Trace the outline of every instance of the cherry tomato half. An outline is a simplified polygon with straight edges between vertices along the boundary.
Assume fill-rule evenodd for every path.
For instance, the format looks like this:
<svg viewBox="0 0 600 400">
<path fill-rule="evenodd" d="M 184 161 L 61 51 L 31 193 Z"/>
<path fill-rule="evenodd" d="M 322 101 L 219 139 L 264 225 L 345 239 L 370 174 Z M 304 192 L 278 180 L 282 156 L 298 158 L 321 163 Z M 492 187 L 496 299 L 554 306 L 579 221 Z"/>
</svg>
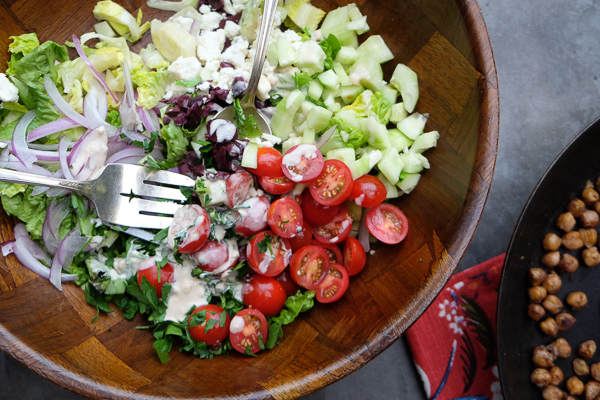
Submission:
<svg viewBox="0 0 600 400">
<path fill-rule="evenodd" d="M 259 274 L 253 274 L 246 279 L 242 286 L 242 299 L 244 304 L 249 307 L 257 309 L 267 316 L 273 317 L 279 314 L 283 308 L 287 297 L 285 289 L 282 286 L 275 278 L 271 277 L 263 276 Z"/>
<path fill-rule="evenodd" d="M 303 200 L 301 204 L 304 219 L 312 225 L 318 226 L 323 225 L 329 222 L 338 215 L 341 207 L 340 205 L 328 206 L 323 205 L 317 202 L 307 190 L 303 194 Z"/>
<path fill-rule="evenodd" d="M 175 249 L 175 238 L 180 235 L 180 232 L 184 230 L 186 231 L 184 239 L 179 242 L 177 246 L 178 253 L 187 254 L 192 253 L 200 249 L 206 241 L 210 232 L 210 220 L 205 210 L 197 204 L 191 205 L 185 205 L 178 210 L 175 214 L 172 222 L 168 230 L 168 234 L 167 238 L 168 244 L 171 249 Z"/>
<path fill-rule="evenodd" d="M 280 195 L 285 193 L 293 189 L 295 185 L 295 183 L 289 180 L 286 176 L 282 176 L 268 177 L 259 176 L 258 179 L 259 183 L 264 190 L 268 193 L 276 195 Z"/>
<path fill-rule="evenodd" d="M 266 318 L 259 310 L 252 308 L 242 310 L 236 314 L 229 325 L 230 340 L 234 349 L 244 354 L 249 352 L 254 354 L 260 350 L 259 340 L 262 340 L 264 346 L 266 342 L 268 333 L 268 326 Z"/>
<path fill-rule="evenodd" d="M 289 197 L 285 197 L 277 200 L 271 204 L 267 216 L 267 220 L 270 227 L 276 234 L 282 237 L 289 238 L 296 236 L 302 229 L 303 219 L 301 208 L 297 201 Z"/>
<path fill-rule="evenodd" d="M 328 255 L 330 263 L 335 263 L 342 264 L 344 259 L 343 258 L 342 253 L 340 249 L 336 244 L 324 243 L 320 242 L 314 238 L 310 243 L 312 245 L 319 246 L 325 249 Z"/>
<path fill-rule="evenodd" d="M 404 213 L 396 207 L 390 204 L 383 203 L 375 207 L 374 207 L 368 212 L 366 221 L 369 232 L 379 240 L 388 244 L 395 244 L 400 242 L 406 237 L 408 230 L 408 221 Z"/>
<path fill-rule="evenodd" d="M 280 237 L 271 231 L 265 231 L 258 234 L 249 241 L 247 248 L 247 257 L 250 268 L 257 273 L 266 276 L 275 276 L 282 272 L 290 263 L 292 257 L 291 246 L 288 240 Z"/>
<path fill-rule="evenodd" d="M 313 230 L 311 225 L 305 219 L 302 224 L 302 230 L 296 234 L 298 235 L 288 239 L 290 243 L 293 252 L 297 251 L 300 248 L 311 244 L 312 238 L 312 234 Z"/>
<path fill-rule="evenodd" d="M 238 257 L 230 257 L 230 246 L 234 252 L 237 250 L 237 245 L 235 241 L 229 240 L 219 242 L 211 240 L 208 240 L 202 248 L 196 252 L 191 254 L 192 259 L 197 263 L 199 268 L 208 272 L 222 272 L 236 265 Z"/>
<path fill-rule="evenodd" d="M 349 284 L 349 277 L 347 272 L 344 267 L 336 263 L 332 263 L 323 281 L 319 285 L 316 291 L 316 297 L 319 302 L 324 303 L 330 303 L 339 299 L 346 291 Z"/>
<path fill-rule="evenodd" d="M 315 201 L 319 203 L 327 206 L 340 204 L 346 200 L 352 191 L 353 183 L 352 173 L 345 163 L 339 160 L 332 159 L 325 161 L 321 173 L 315 179 L 310 182 L 310 192 Z"/>
<path fill-rule="evenodd" d="M 324 160 L 322 154 L 316 146 L 308 144 L 301 144 L 293 147 L 287 151 L 282 160 L 282 170 L 285 176 L 296 183 L 307 182 L 313 179 L 319 175 L 323 168 Z"/>
<path fill-rule="evenodd" d="M 355 238 L 351 237 L 347 237 L 344 243 L 344 251 L 343 264 L 349 276 L 355 275 L 362 271 L 366 264 L 366 253 L 360 241 Z"/>
<path fill-rule="evenodd" d="M 151 258 L 140 263 L 140 267 L 137 272 L 137 281 L 140 288 L 145 277 L 151 285 L 156 289 L 158 299 L 162 298 L 162 288 L 165 283 L 171 283 L 175 280 L 174 273 L 174 268 L 172 264 L 168 263 L 160 269 L 160 283 L 158 277 L 158 268 L 155 261 Z"/>
<path fill-rule="evenodd" d="M 254 185 L 254 181 L 252 176 L 249 172 L 241 170 L 243 171 L 238 171 L 230 175 L 226 180 L 226 188 L 227 200 L 226 205 L 231 209 L 238 206 L 247 199 L 250 188 Z"/>
<path fill-rule="evenodd" d="M 247 168 L 247 170 L 258 176 L 277 176 L 281 175 L 282 161 L 283 157 L 281 153 L 277 150 L 273 148 L 269 147 L 259 147 L 257 155 L 257 168 Z"/>
<path fill-rule="evenodd" d="M 313 227 L 313 236 L 320 242 L 326 244 L 332 244 L 341 242 L 347 237 L 351 230 L 352 226 L 352 219 L 345 204 L 342 204 L 340 211 L 336 217 L 330 222 L 324 225 L 316 227 Z"/>
<path fill-rule="evenodd" d="M 188 322 L 190 335 L 199 342 L 205 342 L 208 347 L 215 348 L 219 348 L 229 335 L 229 330 L 231 318 L 222 307 L 210 304 L 198 307 L 191 313 Z M 193 315 L 204 311 L 203 322 L 195 325 Z M 209 320 L 215 320 L 216 322 L 211 328 L 207 329 L 207 321 Z"/>
<path fill-rule="evenodd" d="M 285 291 L 287 296 L 291 296 L 296 294 L 300 287 L 292 278 L 289 268 L 287 268 L 278 275 L 274 277 L 281 285 Z"/>
<path fill-rule="evenodd" d="M 363 175 L 354 181 L 352 191 L 348 199 L 350 200 L 354 200 L 357 205 L 366 208 L 370 208 L 382 203 L 387 198 L 387 190 L 381 180 L 374 176 L 370 175 Z"/>
<path fill-rule="evenodd" d="M 238 221 L 236 223 L 235 229 L 237 233 L 245 237 L 249 237 L 267 228 L 267 214 L 270 206 L 270 202 L 266 196 L 260 196 L 256 197 L 253 197 L 245 201 L 238 207 L 239 217 Z"/>
<path fill-rule="evenodd" d="M 294 281 L 299 285 L 307 289 L 312 290 L 316 289 L 325 277 L 329 268 L 329 258 L 326 251 L 322 247 L 309 245 L 300 249 L 293 255 L 290 267 L 290 273 Z"/>
</svg>

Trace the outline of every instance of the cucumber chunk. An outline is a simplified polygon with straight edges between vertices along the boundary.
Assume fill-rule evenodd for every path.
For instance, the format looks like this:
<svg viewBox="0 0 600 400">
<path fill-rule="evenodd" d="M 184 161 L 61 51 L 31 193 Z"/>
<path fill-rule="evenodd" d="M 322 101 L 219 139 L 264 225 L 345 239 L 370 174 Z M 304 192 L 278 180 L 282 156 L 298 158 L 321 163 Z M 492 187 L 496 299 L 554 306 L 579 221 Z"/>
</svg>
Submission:
<svg viewBox="0 0 600 400">
<path fill-rule="evenodd" d="M 395 185 L 405 194 L 409 194 L 417 185 L 421 177 L 421 175 L 417 173 L 416 174 L 402 173 L 401 176 L 401 180 Z"/>
<path fill-rule="evenodd" d="M 420 135 L 421 135 L 425 126 L 427 120 L 427 116 L 419 113 L 415 112 L 404 119 L 397 124 L 397 128 L 404 134 L 411 139 L 414 140 Z"/>
<path fill-rule="evenodd" d="M 320 99 L 324 89 L 322 84 L 321 84 L 318 80 L 314 79 L 310 81 L 307 95 L 314 99 Z"/>
<path fill-rule="evenodd" d="M 351 85 L 351 82 L 348 75 L 345 70 L 342 64 L 334 60 L 333 65 L 333 70 L 339 79 L 339 82 L 341 86 L 347 86 Z"/>
<path fill-rule="evenodd" d="M 348 86 L 342 86 L 340 89 L 340 96 L 343 102 L 347 105 L 352 103 L 365 89 L 362 85 L 350 85 Z"/>
<path fill-rule="evenodd" d="M 306 1 L 308 0 L 291 0 L 286 3 L 284 7 L 288 10 L 288 17 L 301 29 L 307 28 L 313 31 L 317 29 L 319 24 L 325 15 L 325 11 L 313 6 Z"/>
<path fill-rule="evenodd" d="M 362 56 L 369 56 L 374 58 L 377 62 L 381 64 L 394 59 L 394 55 L 393 54 L 380 35 L 373 35 L 368 38 L 357 48 L 357 52 Z"/>
<path fill-rule="evenodd" d="M 397 129 L 389 129 L 388 132 L 391 144 L 398 152 L 402 152 L 405 148 L 409 148 L 413 145 L 413 140 L 409 138 Z"/>
<path fill-rule="evenodd" d="M 351 46 L 357 49 L 358 45 L 358 38 L 356 32 L 352 30 L 349 30 L 347 26 L 350 21 L 349 8 L 346 6 L 331 11 L 327 14 L 322 24 L 320 29 L 324 37 L 326 37 L 330 34 L 335 35 L 342 46 Z"/>
<path fill-rule="evenodd" d="M 349 65 L 354 64 L 359 57 L 359 54 L 355 48 L 351 46 L 342 46 L 337 55 L 335 61 L 342 63 L 340 64 Z"/>
<path fill-rule="evenodd" d="M 378 168 L 382 174 L 386 177 L 389 182 L 394 184 L 398 182 L 401 173 L 404 167 L 404 163 L 398 151 L 394 148 L 389 148 L 383 151 L 381 160 L 377 164 Z"/>
<path fill-rule="evenodd" d="M 334 159 L 342 161 L 347 165 L 351 164 L 355 161 L 356 155 L 354 148 L 348 147 L 344 148 L 336 149 L 328 151 L 326 155 L 327 159 Z"/>
<path fill-rule="evenodd" d="M 245 168 L 257 168 L 257 164 L 258 150 L 259 147 L 257 143 L 252 142 L 247 144 L 244 150 L 241 163 L 241 166 Z"/>
<path fill-rule="evenodd" d="M 417 74 L 407 66 L 403 64 L 398 64 L 393 73 L 390 83 L 399 90 L 406 109 L 409 113 L 413 112 L 419 97 L 419 90 Z"/>
<path fill-rule="evenodd" d="M 339 78 L 336 74 L 334 70 L 330 69 L 318 75 L 318 79 L 322 85 L 326 88 L 335 89 L 339 86 L 340 82 Z"/>
<path fill-rule="evenodd" d="M 296 52 L 296 57 L 295 66 L 299 68 L 303 72 L 307 72 L 311 75 L 318 73 L 323 72 L 324 68 L 324 62 L 326 58 L 326 55 L 324 51 L 316 41 L 308 40 L 300 44 Z"/>
<path fill-rule="evenodd" d="M 277 57 L 280 67 L 287 67 L 291 65 L 296 62 L 296 58 L 297 58 L 295 49 L 288 40 L 283 37 L 279 37 L 277 40 Z"/>
<path fill-rule="evenodd" d="M 282 99 L 276 107 L 271 122 L 271 128 L 274 135 L 285 141 L 289 138 L 289 135 L 292 130 L 294 120 L 294 116 L 305 99 L 305 95 L 299 90 L 294 90 Z"/>
<path fill-rule="evenodd" d="M 382 182 L 385 187 L 387 192 L 386 197 L 387 199 L 400 197 L 399 196 L 399 195 L 397 187 L 393 184 L 380 172 L 379 172 L 377 176 L 378 179 Z"/>
<path fill-rule="evenodd" d="M 392 105 L 391 111 L 390 122 L 397 124 L 408 116 L 408 112 L 406 110 L 404 106 L 404 103 L 400 102 L 402 103 L 397 103 Z"/>
<path fill-rule="evenodd" d="M 418 173 L 422 172 L 423 168 L 423 164 L 421 160 L 417 157 L 417 153 L 412 152 L 411 150 L 401 152 L 399 156 L 404 166 L 402 171 L 408 173 Z"/>
<path fill-rule="evenodd" d="M 383 72 L 380 64 L 372 57 L 363 55 L 359 57 L 355 63 L 350 67 L 349 74 L 350 81 L 354 85 L 360 84 L 373 91 L 373 92 L 380 91 L 385 86 L 383 83 Z"/>
<path fill-rule="evenodd" d="M 333 116 L 333 112 L 327 109 L 318 106 L 314 106 L 309 112 L 306 119 L 307 127 L 309 129 L 313 129 L 317 132 L 321 132 L 328 126 L 330 121 Z"/>
<path fill-rule="evenodd" d="M 431 148 L 436 146 L 440 135 L 437 131 L 432 131 L 430 132 L 424 133 L 417 137 L 411 146 L 410 150 L 416 153 L 421 153 Z"/>
</svg>

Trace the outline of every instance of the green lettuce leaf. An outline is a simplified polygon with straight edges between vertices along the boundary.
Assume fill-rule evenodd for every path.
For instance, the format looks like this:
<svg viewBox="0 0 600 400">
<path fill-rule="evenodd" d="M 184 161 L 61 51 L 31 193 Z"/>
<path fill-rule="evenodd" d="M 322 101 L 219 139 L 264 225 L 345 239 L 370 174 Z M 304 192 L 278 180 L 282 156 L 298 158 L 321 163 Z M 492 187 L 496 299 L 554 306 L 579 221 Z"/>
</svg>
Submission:
<svg viewBox="0 0 600 400">
<path fill-rule="evenodd" d="M 262 137 L 262 132 L 254 116 L 252 115 L 247 116 L 245 115 L 242 107 L 241 107 L 239 99 L 235 99 L 234 107 L 234 123 L 238 130 L 239 139 L 253 138 Z"/>
<path fill-rule="evenodd" d="M 370 104 L 371 106 L 368 111 L 369 116 L 377 117 L 380 123 L 384 124 L 388 124 L 390 120 L 392 104 L 381 92 L 375 92 L 371 97 Z"/>
<path fill-rule="evenodd" d="M 296 294 L 287 298 L 284 308 L 278 316 L 270 319 L 269 324 L 269 332 L 265 347 L 271 350 L 277 343 L 278 339 L 283 336 L 282 325 L 286 325 L 294 321 L 297 316 L 302 312 L 308 311 L 310 309 L 314 306 L 315 291 L 307 291 L 303 292 L 299 290 Z"/>
<path fill-rule="evenodd" d="M 29 186 L 23 192 L 21 187 L 11 189 L 7 188 L 2 189 L 2 193 L 8 193 L 1 195 L 1 201 L 4 208 L 8 215 L 14 215 L 22 221 L 26 223 L 26 227 L 33 240 L 41 240 L 42 236 L 42 229 L 49 200 L 45 195 L 32 196 L 32 191 L 34 186 Z M 12 193 L 12 197 L 8 195 Z"/>
<path fill-rule="evenodd" d="M 185 156 L 189 142 L 186 138 L 183 131 L 171 121 L 168 125 L 163 126 L 162 133 L 163 140 L 165 141 L 167 149 L 167 153 L 165 161 L 160 163 L 161 167 L 164 169 L 168 169 L 177 166 L 179 161 L 183 159 Z"/>
<path fill-rule="evenodd" d="M 14 41 L 9 45 L 9 51 L 12 53 L 20 53 L 24 56 L 40 45 L 38 38 L 36 33 L 30 33 L 26 34 L 23 34 L 19 36 L 11 36 L 8 38 Z"/>
<path fill-rule="evenodd" d="M 166 71 L 153 71 L 143 68 L 132 72 L 132 80 L 135 86 L 137 86 L 138 94 L 137 104 L 147 109 L 154 108 L 164 96 L 167 86 L 174 81 L 173 75 Z"/>
</svg>

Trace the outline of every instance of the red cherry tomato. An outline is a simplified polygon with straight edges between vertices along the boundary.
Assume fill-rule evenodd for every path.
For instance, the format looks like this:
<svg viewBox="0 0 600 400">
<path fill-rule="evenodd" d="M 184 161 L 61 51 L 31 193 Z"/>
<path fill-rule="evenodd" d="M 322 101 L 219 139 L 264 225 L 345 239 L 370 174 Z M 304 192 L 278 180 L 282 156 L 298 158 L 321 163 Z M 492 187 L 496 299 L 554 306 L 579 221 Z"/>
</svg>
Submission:
<svg viewBox="0 0 600 400">
<path fill-rule="evenodd" d="M 350 200 L 354 200 L 357 205 L 366 208 L 370 208 L 382 203 L 387 198 L 387 191 L 383 183 L 377 177 L 370 175 L 364 175 L 354 181 L 352 191 L 348 199 Z"/>
<path fill-rule="evenodd" d="M 253 274 L 245 280 L 242 286 L 242 295 L 243 303 L 248 307 L 257 309 L 267 316 L 273 317 L 279 314 L 283 308 L 287 297 L 285 289 L 282 286 L 275 278 L 271 277 L 263 276 L 259 274 Z"/>
<path fill-rule="evenodd" d="M 170 263 L 166 263 L 164 267 L 161 268 L 160 273 L 160 283 L 158 277 L 158 268 L 155 261 L 152 259 L 147 259 L 140 264 L 140 268 L 137 272 L 137 281 L 140 288 L 145 277 L 151 285 L 156 289 L 158 299 L 162 298 L 162 288 L 165 283 L 172 283 L 174 280 L 174 267 Z"/>
<path fill-rule="evenodd" d="M 260 196 L 256 197 L 253 197 L 245 201 L 238 207 L 239 217 L 238 221 L 236 223 L 235 229 L 237 233 L 245 237 L 249 237 L 267 228 L 268 227 L 267 220 L 267 214 L 270 206 L 270 202 L 266 196 Z"/>
<path fill-rule="evenodd" d="M 230 257 L 230 246 L 233 246 L 232 250 L 237 250 L 237 244 L 233 241 L 225 241 L 217 242 L 209 239 L 202 248 L 196 252 L 191 254 L 191 256 L 201 269 L 208 272 L 222 272 L 232 267 L 237 263 L 238 257 Z"/>
<path fill-rule="evenodd" d="M 408 230 L 408 221 L 404 213 L 396 207 L 390 204 L 383 203 L 375 207 L 374 207 L 368 212 L 366 221 L 369 232 L 379 240 L 388 244 L 395 244 L 400 242 L 406 237 Z"/>
<path fill-rule="evenodd" d="M 271 231 L 265 231 L 258 234 L 249 241 L 247 248 L 247 256 L 249 267 L 256 273 L 266 276 L 274 276 L 279 274 L 289 265 L 292 255 L 290 242 L 287 239 L 279 237 Z"/>
<path fill-rule="evenodd" d="M 328 255 L 330 263 L 335 263 L 342 264 L 344 259 L 343 258 L 342 253 L 339 247 L 335 244 L 323 243 L 313 238 L 310 243 L 312 245 L 319 246 L 325 249 Z"/>
<path fill-rule="evenodd" d="M 322 154 L 316 146 L 308 144 L 301 144 L 293 147 L 287 151 L 282 160 L 282 170 L 285 176 L 295 183 L 307 182 L 318 176 L 323 168 L 324 160 Z"/>
<path fill-rule="evenodd" d="M 259 147 L 257 155 L 257 168 L 246 168 L 251 172 L 256 175 L 261 176 L 277 176 L 281 175 L 282 158 L 283 158 L 282 154 L 277 150 L 273 148 L 269 147 Z"/>
<path fill-rule="evenodd" d="M 266 342 L 268 333 L 268 326 L 266 318 L 259 310 L 252 308 L 242 310 L 236 314 L 229 325 L 230 340 L 234 349 L 244 354 L 249 352 L 254 354 L 260 350 L 259 340 L 262 340 L 263 346 Z"/>
<path fill-rule="evenodd" d="M 324 280 L 326 274 L 329 268 L 329 258 L 326 251 L 322 247 L 309 245 L 300 249 L 293 255 L 290 267 L 290 273 L 294 281 L 299 285 L 307 289 L 312 290 L 316 289 L 320 283 Z"/>
<path fill-rule="evenodd" d="M 291 181 L 285 176 L 267 177 L 259 176 L 258 179 L 259 183 L 264 190 L 270 194 L 279 195 L 283 194 L 293 189 L 295 185 L 295 183 Z"/>
<path fill-rule="evenodd" d="M 363 246 L 357 239 L 352 237 L 349 237 L 345 239 L 344 250 L 343 264 L 349 276 L 355 275 L 362 271 L 366 264 L 366 253 Z"/>
<path fill-rule="evenodd" d="M 296 236 L 302 229 L 303 218 L 301 208 L 297 201 L 289 197 L 285 197 L 277 200 L 271 204 L 267 216 L 267 220 L 270 228 L 278 235 L 282 237 L 289 238 Z"/>
<path fill-rule="evenodd" d="M 178 210 L 175 214 L 172 222 L 168 230 L 168 234 L 167 238 L 168 244 L 171 249 L 175 249 L 175 238 L 179 235 L 180 231 L 186 230 L 184 239 L 179 242 L 177 246 L 178 253 L 187 254 L 192 253 L 200 249 L 206 241 L 210 232 L 210 221 L 208 216 L 204 209 L 198 205 L 194 204 L 192 205 L 185 205 Z"/>
<path fill-rule="evenodd" d="M 353 184 L 352 173 L 343 161 L 332 159 L 325 161 L 322 171 L 315 179 L 310 182 L 310 192 L 313 198 L 319 203 L 327 206 L 340 204 L 346 200 L 352 191 Z"/>
<path fill-rule="evenodd" d="M 323 281 L 319 285 L 316 291 L 316 297 L 319 302 L 324 303 L 330 303 L 339 299 L 346 291 L 349 284 L 349 276 L 344 267 L 336 263 L 331 264 L 328 272 Z"/>
<path fill-rule="evenodd" d="M 311 244 L 312 238 L 312 232 L 313 230 L 311 225 L 304 220 L 302 224 L 302 230 L 296 234 L 298 235 L 288 239 L 290 243 L 293 252 L 297 251 L 300 248 Z"/>
<path fill-rule="evenodd" d="M 340 205 L 326 206 L 317 202 L 307 190 L 303 194 L 303 200 L 301 204 L 304 219 L 312 225 L 318 226 L 323 225 L 329 222 L 338 215 L 341 207 Z"/>
<path fill-rule="evenodd" d="M 249 172 L 241 170 L 243 171 L 238 171 L 230 175 L 226 180 L 226 188 L 227 200 L 226 205 L 231 209 L 238 206 L 247 199 L 250 188 L 253 187 L 254 181 L 252 176 Z"/>
<path fill-rule="evenodd" d="M 287 296 L 291 296 L 296 294 L 300 287 L 291 277 L 290 271 L 287 267 L 285 270 L 278 275 L 274 277 L 281 285 L 284 289 Z"/>
<path fill-rule="evenodd" d="M 190 335 L 199 342 L 205 342 L 208 347 L 215 348 L 219 348 L 229 335 L 229 328 L 231 319 L 222 307 L 210 304 L 202 306 L 196 308 L 191 314 L 188 321 Z M 204 311 L 204 320 L 202 323 L 192 326 L 193 315 L 201 312 Z M 217 321 L 213 328 L 207 329 L 207 323 L 208 319 Z M 222 316 L 226 316 L 223 326 L 220 320 Z"/>
<path fill-rule="evenodd" d="M 342 203 L 340 211 L 336 217 L 330 222 L 324 225 L 317 227 L 313 227 L 313 236 L 320 242 L 326 244 L 332 244 L 341 242 L 347 237 L 351 230 L 352 226 L 352 219 L 345 204 Z"/>
</svg>

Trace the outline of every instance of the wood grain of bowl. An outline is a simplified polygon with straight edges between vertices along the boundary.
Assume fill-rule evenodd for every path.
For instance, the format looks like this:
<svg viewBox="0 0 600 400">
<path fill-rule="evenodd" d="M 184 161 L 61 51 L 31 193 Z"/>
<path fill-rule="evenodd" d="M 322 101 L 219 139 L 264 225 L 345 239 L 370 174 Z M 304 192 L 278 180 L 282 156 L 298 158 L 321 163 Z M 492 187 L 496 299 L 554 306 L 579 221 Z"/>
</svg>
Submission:
<svg viewBox="0 0 600 400">
<path fill-rule="evenodd" d="M 13 255 L 0 259 L 0 349 L 44 377 L 75 392 L 95 399 L 206 398 L 295 398 L 317 390 L 355 371 L 387 348 L 418 318 L 437 295 L 458 265 L 474 234 L 488 196 L 496 158 L 499 124 L 499 105 L 496 70 L 489 38 L 478 3 L 468 0 L 357 0 L 361 11 L 368 16 L 372 34 L 381 34 L 397 58 L 383 66 L 388 80 L 396 63 L 401 62 L 415 70 L 419 76 L 420 96 L 417 111 L 430 114 L 426 130 L 438 130 L 441 136 L 437 147 L 426 154 L 432 164 L 415 191 L 395 202 L 409 218 L 410 231 L 406 240 L 397 246 L 377 246 L 364 271 L 352 279 L 348 293 L 334 305 L 318 305 L 285 328 L 282 345 L 255 358 L 234 354 L 208 361 L 172 350 L 170 364 L 160 364 L 152 346 L 153 338 L 147 331 L 133 329 L 145 322 L 140 318 L 128 322 L 116 312 L 103 315 L 94 323 L 90 323 L 96 311 L 85 303 L 84 293 L 71 283 L 61 292 L 20 265 Z M 6 69 L 8 37 L 35 31 L 42 41 L 53 40 L 61 43 L 92 29 L 94 1 L 0 0 L 0 70 Z M 145 19 L 157 17 L 161 12 L 149 9 L 142 0 L 120 0 L 131 12 L 142 6 Z M 14 221 L 3 213 L 0 217 L 0 241 L 12 239 Z M 313 4 L 328 11 L 345 4 L 345 0 L 314 0 Z"/>
</svg>

